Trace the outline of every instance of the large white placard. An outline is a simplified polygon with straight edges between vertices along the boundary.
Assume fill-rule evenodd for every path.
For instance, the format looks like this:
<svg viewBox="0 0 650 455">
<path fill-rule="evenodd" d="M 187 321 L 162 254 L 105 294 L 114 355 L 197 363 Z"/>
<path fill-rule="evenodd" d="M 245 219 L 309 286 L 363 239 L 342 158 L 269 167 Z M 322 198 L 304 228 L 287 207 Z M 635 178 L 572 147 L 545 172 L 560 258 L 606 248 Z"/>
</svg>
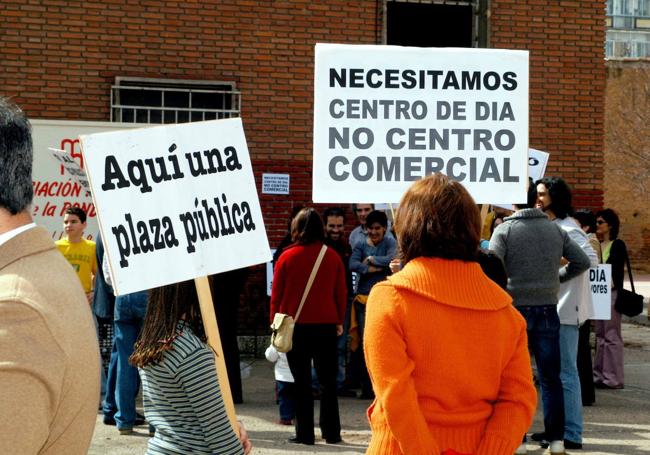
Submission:
<svg viewBox="0 0 650 455">
<path fill-rule="evenodd" d="M 598 320 L 607 320 L 611 319 L 611 264 L 601 264 L 597 266 L 589 269 L 589 282 L 594 310 L 594 315 L 591 319 Z"/>
<path fill-rule="evenodd" d="M 458 48 L 417 48 L 390 46 L 316 44 L 315 79 L 313 183 L 313 201 L 318 202 L 343 203 L 350 202 L 398 202 L 406 189 L 415 179 L 439 171 L 463 183 L 478 203 L 515 203 L 525 200 L 528 156 L 528 51 Z"/>
<path fill-rule="evenodd" d="M 119 295 L 261 263 L 270 260 L 269 249 L 241 119 L 237 118 L 81 136 L 82 149 L 108 257 L 115 290 Z"/>
</svg>

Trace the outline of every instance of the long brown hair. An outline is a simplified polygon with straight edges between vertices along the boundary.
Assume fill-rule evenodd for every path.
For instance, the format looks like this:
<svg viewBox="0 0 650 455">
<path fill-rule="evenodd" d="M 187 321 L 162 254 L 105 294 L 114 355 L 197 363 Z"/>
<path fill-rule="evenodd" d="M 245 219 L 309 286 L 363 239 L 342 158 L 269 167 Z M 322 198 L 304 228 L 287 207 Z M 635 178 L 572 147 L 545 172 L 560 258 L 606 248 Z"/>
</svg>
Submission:
<svg viewBox="0 0 650 455">
<path fill-rule="evenodd" d="M 426 177 L 414 183 L 403 197 L 396 217 L 395 228 L 398 240 L 401 259 L 404 264 L 417 257 L 436 257 L 469 261 L 475 260 L 480 238 L 480 214 L 474 201 L 466 189 L 459 183 L 442 174 L 438 173 Z"/>
<path fill-rule="evenodd" d="M 133 366 L 140 367 L 160 362 L 165 351 L 171 350 L 174 339 L 178 334 L 177 325 L 180 320 L 185 321 L 186 325 L 205 343 L 206 338 L 201 316 L 196 289 L 193 281 L 186 281 L 149 290 L 148 305 L 142 330 L 134 347 L 134 351 L 129 360 Z"/>
<path fill-rule="evenodd" d="M 323 242 L 325 238 L 323 222 L 319 214 L 315 209 L 308 207 L 300 210 L 293 219 L 291 225 L 291 233 L 293 242 L 299 244 L 304 245 L 318 241 Z"/>
</svg>

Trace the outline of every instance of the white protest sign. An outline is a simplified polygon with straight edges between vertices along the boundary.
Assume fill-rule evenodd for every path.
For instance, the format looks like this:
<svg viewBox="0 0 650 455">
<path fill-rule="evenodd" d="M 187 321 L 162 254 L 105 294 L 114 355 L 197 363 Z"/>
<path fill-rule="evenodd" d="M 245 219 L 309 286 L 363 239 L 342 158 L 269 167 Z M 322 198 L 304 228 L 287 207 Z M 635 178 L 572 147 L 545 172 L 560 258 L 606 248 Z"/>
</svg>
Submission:
<svg viewBox="0 0 650 455">
<path fill-rule="evenodd" d="M 534 149 L 528 149 L 528 171 L 529 175 L 533 180 L 534 182 L 540 179 L 544 176 L 550 154 L 546 152 Z"/>
<path fill-rule="evenodd" d="M 65 151 L 53 148 L 48 148 L 52 155 L 63 167 L 68 175 L 69 175 L 86 191 L 86 195 L 90 196 L 91 189 L 85 172 L 73 157 Z"/>
<path fill-rule="evenodd" d="M 528 149 L 528 175 L 534 182 L 544 177 L 545 172 L 550 154 L 546 152 L 534 149 Z M 514 211 L 515 207 L 511 204 L 494 203 L 492 205 Z M 526 198 L 525 198 L 518 202 L 526 202 Z"/>
<path fill-rule="evenodd" d="M 272 286 L 273 278 L 274 274 L 273 263 L 272 261 L 266 263 L 266 282 L 267 296 L 271 297 L 272 290 Z M 273 256 L 275 253 L 276 249 L 271 249 L 271 255 Z"/>
<path fill-rule="evenodd" d="M 597 266 L 589 269 L 589 282 L 594 310 L 594 316 L 590 319 L 597 320 L 607 320 L 611 319 L 611 264 L 601 264 Z"/>
<path fill-rule="evenodd" d="M 343 203 L 348 202 L 397 203 L 410 184 L 423 176 L 439 171 L 462 183 L 478 203 L 504 202 L 513 203 L 525 199 L 527 182 L 528 120 L 528 51 L 458 48 L 416 48 L 392 46 L 316 44 L 314 121 L 313 202 Z"/>
<path fill-rule="evenodd" d="M 269 194 L 288 195 L 290 186 L 290 174 L 275 174 L 263 173 L 262 178 L 262 194 Z"/>
<path fill-rule="evenodd" d="M 269 261 L 269 248 L 241 119 L 236 118 L 80 136 L 83 154 L 111 270 L 114 288 L 117 294 L 124 294 Z"/>
</svg>

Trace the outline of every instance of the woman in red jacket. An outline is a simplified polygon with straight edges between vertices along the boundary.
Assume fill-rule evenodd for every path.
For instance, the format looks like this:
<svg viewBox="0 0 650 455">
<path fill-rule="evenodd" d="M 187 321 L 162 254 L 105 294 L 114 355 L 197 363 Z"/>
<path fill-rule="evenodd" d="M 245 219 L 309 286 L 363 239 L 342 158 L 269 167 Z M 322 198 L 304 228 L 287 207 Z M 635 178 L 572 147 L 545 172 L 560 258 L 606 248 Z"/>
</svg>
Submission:
<svg viewBox="0 0 650 455">
<path fill-rule="evenodd" d="M 532 380 L 525 321 L 511 303 L 511 297 L 485 275 L 476 261 L 480 235 L 480 214 L 474 202 L 463 185 L 437 173 L 413 184 L 402 199 L 395 225 L 403 269 L 372 288 L 367 305 L 364 351 L 376 398 L 368 411 L 372 436 L 367 455 L 439 455 L 443 453 L 482 455 L 513 455 L 531 422 L 536 407 L 536 393 Z"/>
<path fill-rule="evenodd" d="M 296 425 L 296 436 L 290 442 L 314 445 L 313 397 L 311 390 L 311 368 L 312 360 L 321 386 L 320 415 L 320 428 L 323 439 L 332 444 L 340 442 L 340 422 L 336 389 L 336 377 L 338 368 L 337 349 L 337 336 L 342 334 L 347 292 L 344 266 L 338 254 L 332 248 L 327 248 L 294 329 L 292 350 L 286 354 L 295 381 Z M 321 218 L 313 208 L 304 208 L 294 217 L 291 227 L 293 244 L 284 250 L 275 266 L 272 288 L 270 317 L 272 322 L 275 313 L 284 313 L 295 317 L 305 288 L 324 241 L 324 230 Z"/>
</svg>

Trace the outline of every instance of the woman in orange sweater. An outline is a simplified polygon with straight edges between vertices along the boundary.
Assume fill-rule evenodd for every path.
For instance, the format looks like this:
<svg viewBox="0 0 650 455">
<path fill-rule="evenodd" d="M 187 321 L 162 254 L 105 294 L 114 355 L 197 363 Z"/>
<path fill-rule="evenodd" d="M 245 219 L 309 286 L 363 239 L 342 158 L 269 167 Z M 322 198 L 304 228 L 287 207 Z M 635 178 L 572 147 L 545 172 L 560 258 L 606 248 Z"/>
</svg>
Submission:
<svg viewBox="0 0 650 455">
<path fill-rule="evenodd" d="M 532 380 L 525 321 L 513 307 L 509 295 L 484 275 L 476 260 L 480 234 L 480 216 L 474 201 L 462 185 L 436 173 L 419 181 L 410 187 L 401 202 L 395 226 L 404 269 L 373 288 L 368 299 L 364 351 L 376 398 L 367 412 L 373 434 L 366 454 L 397 455 L 438 455 L 445 453 L 480 455 L 512 455 L 521 442 L 521 436 L 530 426 L 536 405 L 536 393 Z"/>
</svg>

